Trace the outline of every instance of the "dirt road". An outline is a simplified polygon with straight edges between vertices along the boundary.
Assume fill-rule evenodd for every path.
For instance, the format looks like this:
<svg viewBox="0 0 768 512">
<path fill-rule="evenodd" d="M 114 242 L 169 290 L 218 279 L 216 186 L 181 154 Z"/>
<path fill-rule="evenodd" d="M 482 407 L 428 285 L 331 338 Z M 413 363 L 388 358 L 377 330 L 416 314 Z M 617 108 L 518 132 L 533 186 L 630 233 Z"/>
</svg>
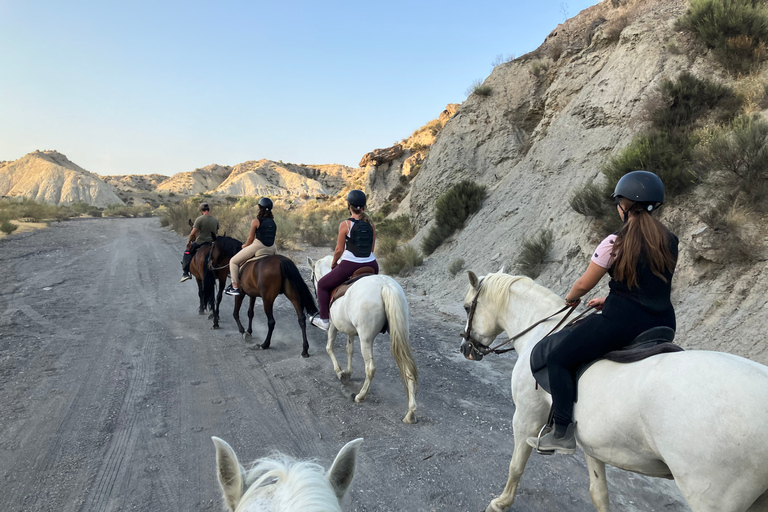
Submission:
<svg viewBox="0 0 768 512">
<path fill-rule="evenodd" d="M 212 331 L 207 316 L 198 316 L 195 281 L 179 284 L 182 239 L 150 219 L 90 219 L 54 224 L 49 230 L 7 237 L 0 246 L 0 511 L 97 511 L 222 510 L 215 474 L 212 434 L 226 439 L 245 462 L 276 449 L 301 457 L 316 457 L 327 467 L 344 442 L 364 436 L 356 479 L 343 504 L 348 511 L 481 511 L 503 488 L 512 451 L 510 373 L 515 358 L 495 358 L 476 364 L 457 355 L 459 320 L 436 313 L 426 297 L 411 297 L 411 340 L 419 370 L 418 425 L 403 425 L 406 398 L 384 334 L 378 338 L 375 353 L 377 371 L 367 403 L 355 404 L 349 397 L 362 385 L 363 365 L 357 346 L 352 383 L 343 386 L 336 378 L 324 349 L 324 333 L 310 329 L 310 359 L 300 359 L 301 335 L 291 306 L 281 297 L 276 308 L 277 328 L 269 351 L 252 350 L 236 332 L 229 297 L 223 303 L 222 330 Z M 523 477 L 514 511 L 592 511 L 584 459 L 578 456 L 533 456 Z M 673 483 L 614 470 L 608 473 L 613 511 L 688 511 Z M 254 341 L 266 335 L 265 320 L 258 304 Z M 337 354 L 345 361 L 341 339 Z"/>
</svg>

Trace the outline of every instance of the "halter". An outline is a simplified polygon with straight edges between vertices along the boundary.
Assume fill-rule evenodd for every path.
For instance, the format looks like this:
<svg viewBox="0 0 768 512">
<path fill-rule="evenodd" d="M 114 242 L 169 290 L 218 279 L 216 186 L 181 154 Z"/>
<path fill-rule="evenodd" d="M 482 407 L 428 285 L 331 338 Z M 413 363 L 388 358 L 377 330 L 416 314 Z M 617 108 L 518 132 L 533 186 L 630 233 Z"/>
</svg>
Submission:
<svg viewBox="0 0 768 512">
<path fill-rule="evenodd" d="M 484 281 L 482 279 L 472 300 L 468 314 L 467 328 L 459 335 L 469 343 L 470 353 L 478 360 L 489 353 L 502 354 L 514 350 L 514 347 L 503 349 L 500 348 L 519 338 L 541 324 L 551 319 L 555 316 L 567 310 L 568 311 L 555 327 L 549 331 L 545 337 L 550 335 L 562 325 L 579 304 L 569 305 L 565 306 L 558 311 L 536 322 L 527 328 L 513 336 L 493 347 L 489 347 L 484 345 L 470 336 L 473 318 L 476 310 L 479 295 Z M 566 327 L 572 324 L 594 308 L 590 307 L 571 321 Z"/>
<path fill-rule="evenodd" d="M 211 249 L 210 249 L 208 258 L 209 270 L 213 271 L 220 270 L 225 268 L 229 268 L 229 264 L 225 264 L 225 265 L 217 267 L 213 267 L 212 258 L 212 253 L 215 246 L 216 241 L 214 240 L 211 244 Z"/>
</svg>

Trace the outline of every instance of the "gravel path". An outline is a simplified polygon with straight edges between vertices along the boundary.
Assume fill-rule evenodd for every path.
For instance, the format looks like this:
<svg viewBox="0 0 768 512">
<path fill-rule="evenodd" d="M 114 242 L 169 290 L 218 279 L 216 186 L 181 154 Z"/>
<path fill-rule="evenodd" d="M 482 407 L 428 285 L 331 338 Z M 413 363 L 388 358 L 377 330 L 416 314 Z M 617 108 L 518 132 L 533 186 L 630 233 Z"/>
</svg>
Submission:
<svg viewBox="0 0 768 512">
<path fill-rule="evenodd" d="M 53 224 L 49 230 L 10 236 L 0 243 L 0 511 L 33 511 L 222 510 L 215 474 L 212 434 L 229 441 L 244 462 L 278 449 L 300 457 L 314 457 L 327 467 L 341 446 L 353 438 L 364 437 L 356 478 L 343 504 L 348 511 L 480 511 L 503 489 L 512 449 L 510 376 L 514 356 L 471 364 L 457 353 L 460 319 L 437 313 L 426 296 L 411 297 L 411 340 L 420 375 L 416 426 L 400 423 L 407 409 L 406 398 L 384 334 L 379 336 L 374 352 L 377 370 L 368 402 L 356 405 L 350 398 L 363 383 L 363 363 L 356 346 L 352 381 L 344 386 L 337 380 L 325 351 L 324 333 L 310 327 L 310 359 L 301 359 L 301 336 L 291 304 L 281 297 L 276 304 L 276 330 L 269 351 L 253 350 L 237 333 L 230 314 L 232 299 L 224 298 L 221 330 L 213 331 L 206 316 L 198 316 L 195 281 L 179 284 L 182 238 L 158 225 L 157 219 L 87 219 Z M 531 457 L 519 491 L 514 511 L 593 511 L 583 456 Z M 609 470 L 613 511 L 689 511 L 673 483 Z M 260 341 L 266 333 L 265 319 L 257 304 L 253 341 Z M 344 365 L 342 337 L 336 354 Z"/>
</svg>

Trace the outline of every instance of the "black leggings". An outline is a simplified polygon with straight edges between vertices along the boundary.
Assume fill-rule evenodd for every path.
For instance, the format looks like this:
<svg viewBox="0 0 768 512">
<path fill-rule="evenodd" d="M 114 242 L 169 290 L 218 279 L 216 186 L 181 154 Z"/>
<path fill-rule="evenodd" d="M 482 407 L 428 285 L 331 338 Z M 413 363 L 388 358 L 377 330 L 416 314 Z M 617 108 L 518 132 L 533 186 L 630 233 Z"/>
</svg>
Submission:
<svg viewBox="0 0 768 512">
<path fill-rule="evenodd" d="M 675 316 L 673 310 L 657 314 L 649 313 L 629 301 L 609 296 L 601 314 L 592 315 L 573 328 L 569 335 L 548 355 L 547 365 L 554 406 L 554 422 L 559 425 L 567 425 L 573 421 L 573 410 L 576 393 L 575 373 L 581 365 L 600 358 L 610 351 L 619 349 L 630 343 L 637 336 L 648 329 L 659 326 L 675 327 Z"/>
</svg>

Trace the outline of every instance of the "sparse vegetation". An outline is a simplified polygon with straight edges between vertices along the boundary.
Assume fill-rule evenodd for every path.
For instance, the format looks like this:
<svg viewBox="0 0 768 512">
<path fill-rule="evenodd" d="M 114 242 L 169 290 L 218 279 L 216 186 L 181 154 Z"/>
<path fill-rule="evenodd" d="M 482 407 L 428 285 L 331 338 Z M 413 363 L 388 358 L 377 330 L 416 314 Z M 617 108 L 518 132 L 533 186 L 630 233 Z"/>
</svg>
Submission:
<svg viewBox="0 0 768 512">
<path fill-rule="evenodd" d="M 435 218 L 437 222 L 432 226 L 422 242 L 422 249 L 426 256 L 430 254 L 458 229 L 462 228 L 467 218 L 479 208 L 485 196 L 485 187 L 471 181 L 465 180 L 453 186 L 440 196 L 436 201 Z"/>
<path fill-rule="evenodd" d="M 453 260 L 452 260 L 448 266 L 448 271 L 453 278 L 465 267 L 465 260 L 462 258 L 458 258 Z"/>
<path fill-rule="evenodd" d="M 709 47 L 714 49 L 714 53 L 722 65 L 734 73 L 747 73 L 756 68 L 766 56 L 766 44 L 768 40 L 768 8 L 763 0 L 692 0 L 689 12 L 678 20 L 678 28 L 688 30 L 696 34 Z"/>
<path fill-rule="evenodd" d="M 18 230 L 18 225 L 11 222 L 7 220 L 6 220 L 1 223 L 0 224 L 0 231 L 1 231 L 7 235 L 9 235 L 15 231 L 17 228 Z"/>
<path fill-rule="evenodd" d="M 486 97 L 492 95 L 492 87 L 489 85 L 484 85 L 482 80 L 478 79 L 468 88 L 466 92 L 467 96 L 474 94 L 482 97 Z"/>
<path fill-rule="evenodd" d="M 540 59 L 534 60 L 531 64 L 531 72 L 534 76 L 538 77 L 547 72 L 549 68 L 549 64 L 547 61 Z"/>
<path fill-rule="evenodd" d="M 409 245 L 405 245 L 396 249 L 384 257 L 381 262 L 385 273 L 391 275 L 404 275 L 408 273 L 416 267 L 420 266 L 423 262 L 423 257 L 417 249 Z"/>
<path fill-rule="evenodd" d="M 522 274 L 532 278 L 538 277 L 542 265 L 548 252 L 551 250 L 554 238 L 551 230 L 543 229 L 531 238 L 526 239 L 522 242 L 520 252 L 515 262 L 518 271 Z"/>
<path fill-rule="evenodd" d="M 581 214 L 588 217 L 601 218 L 611 212 L 607 212 L 612 206 L 610 202 L 610 197 L 605 188 L 593 183 L 587 183 L 574 192 L 569 199 L 569 203 L 572 209 Z"/>
<path fill-rule="evenodd" d="M 620 16 L 608 22 L 605 29 L 605 36 L 608 41 L 613 42 L 618 42 L 623 31 L 629 24 L 629 20 L 627 16 Z"/>
</svg>

